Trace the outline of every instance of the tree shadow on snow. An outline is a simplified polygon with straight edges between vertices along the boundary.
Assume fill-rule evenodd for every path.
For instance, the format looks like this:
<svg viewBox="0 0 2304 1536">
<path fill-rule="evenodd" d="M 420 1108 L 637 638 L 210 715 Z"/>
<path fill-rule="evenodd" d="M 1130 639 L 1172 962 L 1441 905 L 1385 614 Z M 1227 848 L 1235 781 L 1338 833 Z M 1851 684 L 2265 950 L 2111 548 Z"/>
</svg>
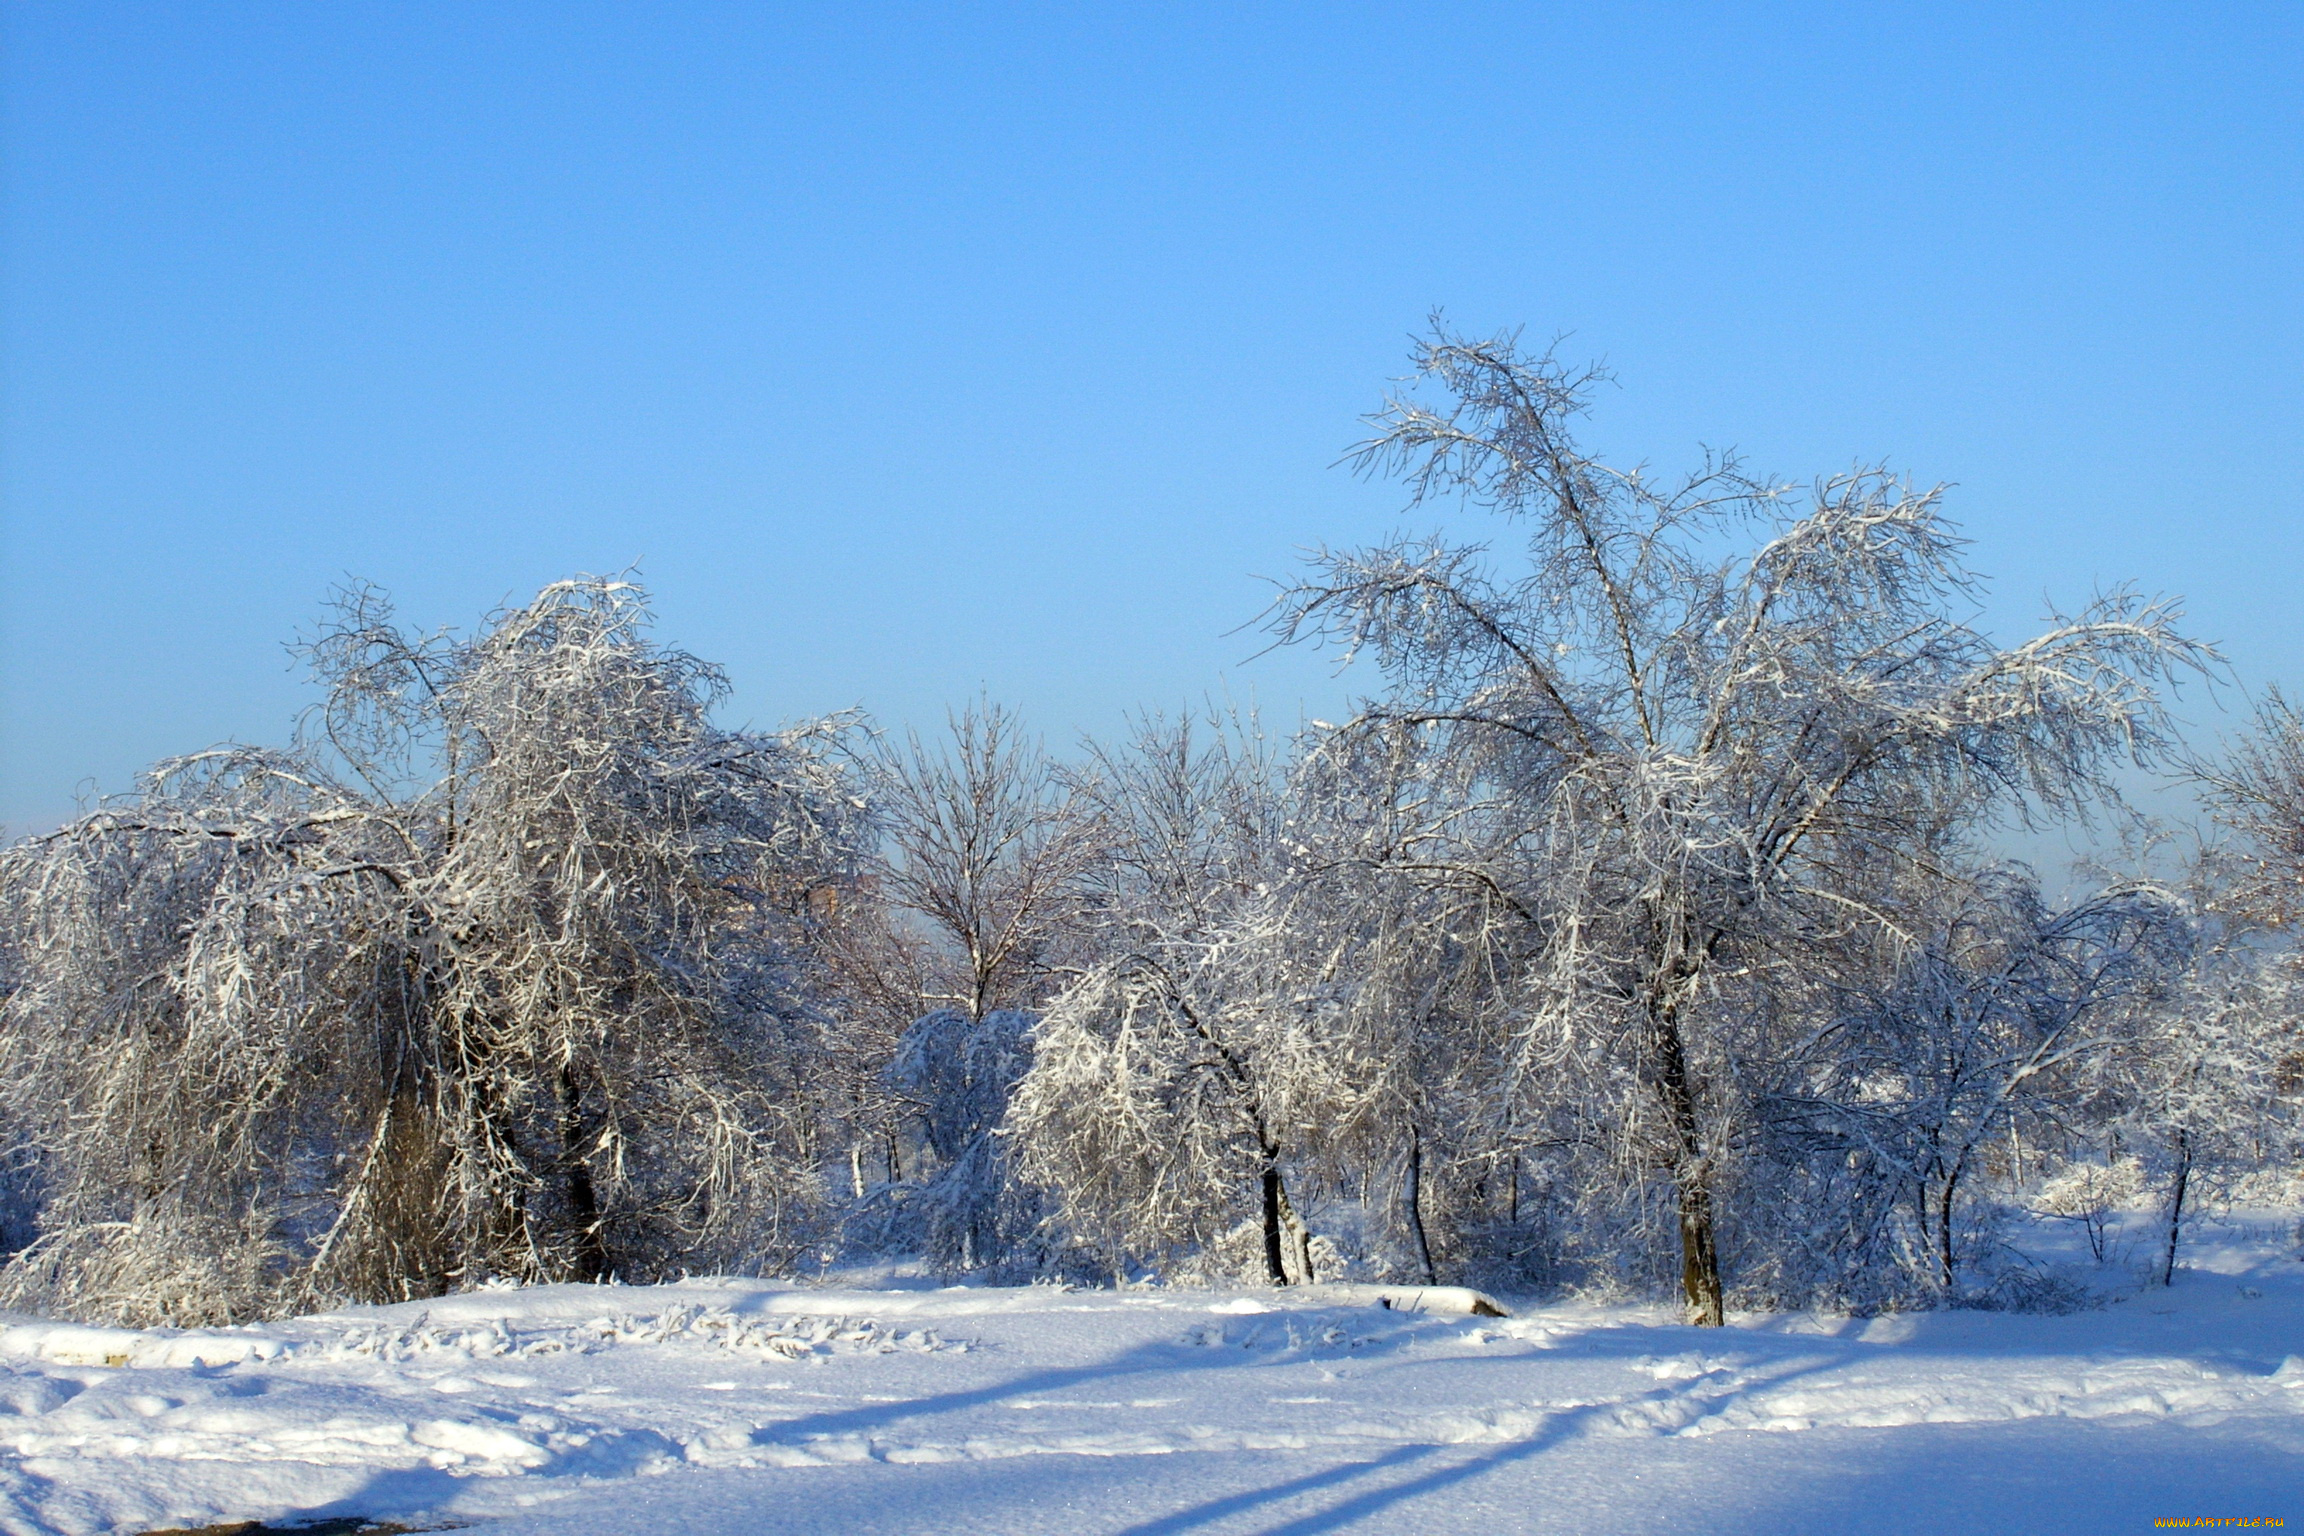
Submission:
<svg viewBox="0 0 2304 1536">
<path fill-rule="evenodd" d="M 1554 1413 L 1535 1436 L 1499 1445 L 1408 1480 L 1360 1492 L 1326 1508 L 1265 1528 L 1259 1536 L 1308 1536 L 1341 1529 L 1391 1507 L 1539 1455 L 1571 1437 L 1582 1423 L 1609 1405 L 1592 1405 Z M 1328 1469 L 1293 1480 L 1205 1502 L 1116 1532 L 1113 1536 L 1175 1536 L 1224 1519 L 1440 1455 L 1456 1447 L 1438 1444 L 1407 1445 L 1371 1460 Z"/>
<path fill-rule="evenodd" d="M 752 1443 L 802 1448 L 808 1440 L 873 1433 L 900 1422 L 1155 1373 L 1226 1371 L 1383 1359 L 1390 1369 L 1506 1370 L 1540 1361 L 1627 1359 L 1662 1353 L 1736 1354 L 1756 1336 L 1687 1327 L 1605 1327 L 1566 1336 L 1536 1352 L 1467 1353 L 1403 1360 L 1400 1355 L 1417 1343 L 1430 1342 L 1471 1323 L 1393 1328 L 1349 1343 L 1284 1345 L 1277 1334 L 1259 1338 L 1255 1324 L 1277 1326 L 1278 1318 L 1262 1314 L 1251 1320 L 1223 1319 L 1228 1328 L 1250 1322 L 1239 1339 L 1212 1344 L 1166 1341 L 1144 1344 L 1095 1365 L 1045 1368 L 986 1385 L 903 1400 L 808 1413 L 757 1429 Z M 1721 1407 L 1746 1391 L 1774 1388 L 1801 1375 L 1846 1364 L 1845 1357 L 1821 1357 L 1829 1351 L 1756 1350 L 1779 1358 L 1740 1361 L 1743 1370 L 1781 1367 L 1722 1398 Z M 1322 1310 L 1284 1314 L 1297 1322 L 1300 1335 L 1308 1327 L 1350 1321 L 1353 1315 Z M 1610 1408 L 1675 1394 L 1673 1385 L 1662 1384 L 1652 1392 L 1606 1405 Z"/>
</svg>

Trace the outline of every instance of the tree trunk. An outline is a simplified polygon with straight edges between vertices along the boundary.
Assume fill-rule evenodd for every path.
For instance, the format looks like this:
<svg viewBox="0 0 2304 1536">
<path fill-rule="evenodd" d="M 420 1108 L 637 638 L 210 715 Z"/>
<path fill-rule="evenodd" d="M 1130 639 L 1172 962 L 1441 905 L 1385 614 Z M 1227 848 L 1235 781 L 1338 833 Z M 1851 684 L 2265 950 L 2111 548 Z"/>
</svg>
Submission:
<svg viewBox="0 0 2304 1536">
<path fill-rule="evenodd" d="M 1279 1191 L 1279 1204 L 1282 1229 L 1285 1235 L 1284 1254 L 1291 1284 L 1308 1285 L 1317 1282 L 1309 1249 L 1310 1233 L 1294 1210 L 1283 1183 Z"/>
<path fill-rule="evenodd" d="M 1283 1212 L 1285 1197 L 1281 1174 L 1276 1164 L 1268 1163 L 1262 1175 L 1264 1253 L 1269 1283 L 1276 1287 L 1287 1285 L 1288 1279 L 1283 1254 Z"/>
<path fill-rule="evenodd" d="M 2173 1179 L 2168 1210 L 2167 1234 L 2162 1277 L 2163 1286 L 2172 1286 L 2174 1269 L 2178 1250 L 2183 1208 L 2186 1197 L 2191 1156 L 2187 1131 L 2179 1130 L 2176 1135 L 2177 1163 Z"/>
<path fill-rule="evenodd" d="M 1680 1190 L 1680 1223 L 1683 1263 L 1683 1290 L 1692 1325 L 1717 1328 L 1724 1325 L 1724 1295 L 1717 1255 L 1711 1193 L 1699 1170 L 1695 1177 L 1684 1177 Z"/>
<path fill-rule="evenodd" d="M 1948 1298 L 1954 1287 L 1955 1251 L 1953 1236 L 1953 1220 L 1955 1193 L 1962 1170 L 1956 1166 L 1947 1173 L 1939 1195 L 1937 1219 L 1940 1277 L 1941 1286 Z"/>
<path fill-rule="evenodd" d="M 493 1273 L 529 1281 L 546 1282 L 559 1278 L 546 1272 L 541 1256 L 549 1244 L 549 1235 L 539 1231 L 527 1179 L 508 1176 L 507 1166 L 519 1162 L 519 1138 L 493 1084 L 494 1074 L 488 1070 L 492 1054 L 487 1035 L 458 1020 L 458 1038 L 451 1045 L 469 1102 L 463 1118 L 478 1132 L 482 1145 L 480 1178 L 488 1199 L 479 1222 L 477 1252 L 465 1251 L 460 1267 L 466 1278 Z"/>
<path fill-rule="evenodd" d="M 441 1215 L 449 1157 L 418 1089 L 411 1084 L 396 1091 L 382 1150 L 386 1163 L 375 1219 L 380 1246 L 388 1256 L 386 1270 L 374 1277 L 402 1300 L 443 1295 L 449 1290 L 450 1261 L 443 1240 Z"/>
<path fill-rule="evenodd" d="M 1678 1195 L 1684 1297 L 1692 1325 L 1707 1327 L 1724 1326 L 1724 1294 L 1717 1254 L 1714 1211 L 1701 1129 L 1674 1008 L 1659 1005 L 1651 1014 L 1657 1069 L 1657 1085 L 1673 1125 L 1679 1154 L 1674 1172 Z"/>
<path fill-rule="evenodd" d="M 1315 1277 L 1309 1249 L 1309 1233 L 1293 1210 L 1278 1163 L 1268 1161 L 1262 1176 L 1263 1216 L 1263 1241 L 1268 1283 L 1277 1286 L 1314 1283 Z"/>
<path fill-rule="evenodd" d="M 1425 1284 L 1437 1284 L 1436 1273 L 1421 1212 L 1421 1180 L 1422 1167 L 1420 1135 L 1412 1125 L 1404 1177 L 1403 1197 L 1409 1225 Z"/>
<path fill-rule="evenodd" d="M 595 1187 L 583 1151 L 586 1136 L 581 1111 L 581 1086 L 573 1067 L 563 1067 L 559 1081 L 563 1113 L 563 1155 L 566 1163 L 567 1195 L 575 1243 L 573 1279 L 588 1283 L 606 1278 L 611 1269 Z"/>
</svg>

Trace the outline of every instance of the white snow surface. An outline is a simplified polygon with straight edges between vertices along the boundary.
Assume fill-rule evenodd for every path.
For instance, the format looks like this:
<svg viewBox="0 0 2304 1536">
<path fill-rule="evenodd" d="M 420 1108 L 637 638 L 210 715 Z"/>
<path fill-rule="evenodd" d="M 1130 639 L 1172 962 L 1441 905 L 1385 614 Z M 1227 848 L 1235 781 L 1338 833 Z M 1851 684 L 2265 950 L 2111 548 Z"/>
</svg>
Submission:
<svg viewBox="0 0 2304 1536">
<path fill-rule="evenodd" d="M 1078 1532 L 1146 1536 L 1316 1533 L 2098 1531 L 2143 1530 L 2166 1518 L 2304 1521 L 2304 1275 L 2287 1222 L 2231 1223 L 2168 1288 L 2146 1287 L 2102 1309 L 2052 1317 L 1962 1311 L 1891 1316 L 1741 1315 L 1724 1331 L 1683 1328 L 1661 1307 L 1512 1303 L 1509 1318 L 1470 1315 L 1460 1292 L 1382 1305 L 1374 1287 L 1300 1291 L 931 1289 L 896 1278 L 841 1286 L 716 1279 L 658 1286 L 500 1289 L 241 1329 L 131 1331 L 10 1317 L 0 1329 L 0 1531 L 83 1533 L 359 1516 L 517 1536 Z"/>
</svg>

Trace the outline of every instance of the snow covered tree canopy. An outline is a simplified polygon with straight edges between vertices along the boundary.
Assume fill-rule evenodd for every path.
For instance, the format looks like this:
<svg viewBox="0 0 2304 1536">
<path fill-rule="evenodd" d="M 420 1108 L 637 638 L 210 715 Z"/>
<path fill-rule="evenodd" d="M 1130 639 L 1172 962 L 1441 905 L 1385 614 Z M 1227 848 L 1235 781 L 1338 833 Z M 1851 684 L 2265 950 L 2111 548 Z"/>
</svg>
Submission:
<svg viewBox="0 0 2304 1536">
<path fill-rule="evenodd" d="M 353 589 L 303 650 L 326 692 L 297 751 L 226 749 L 159 766 L 135 795 L 8 852 L 1 876 L 15 985 L 0 1014 L 9 1125 L 45 1196 L 39 1239 L 5 1273 L 10 1298 L 82 1311 L 173 1317 L 240 1315 L 287 1291 L 380 1298 L 431 1294 L 488 1276 L 579 1277 L 758 1261 L 800 1242 L 814 1191 L 808 892 L 849 877 L 863 832 L 831 720 L 775 736 L 720 731 L 707 716 L 725 684 L 713 668 L 648 640 L 644 596 L 628 582 L 581 580 L 556 584 L 467 639 L 403 633 L 373 590 Z"/>
<path fill-rule="evenodd" d="M 2151 762 L 2173 745 L 2159 689 L 2215 658 L 2177 630 L 2174 609 L 2116 590 L 2020 646 L 2002 650 L 1966 620 L 1975 584 L 1932 491 L 1868 470 L 1826 477 L 1803 494 L 1753 477 L 1726 456 L 1667 486 L 1588 456 L 1569 433 L 1595 377 L 1519 351 L 1512 339 L 1469 340 L 1440 331 L 1419 349 L 1418 371 L 1444 393 L 1440 404 L 1395 396 L 1357 454 L 1362 467 L 1404 476 L 1415 501 L 1455 493 L 1524 532 L 1526 563 L 1501 570 L 1482 547 L 1420 541 L 1324 555 L 1281 599 L 1272 624 L 1281 641 L 1322 641 L 1372 658 L 1391 683 L 1345 733 L 1408 738 L 1470 783 L 1404 836 L 1396 859 L 1435 877 L 1484 883 L 1526 914 L 1547 996 L 1528 1010 L 1525 1038 L 1572 1037 L 1577 1052 L 1627 1051 L 1662 1109 L 1656 1153 L 1676 1185 L 1685 1294 L 1700 1322 L 1721 1319 L 1712 1180 L 1735 1114 L 1714 977 L 1798 968 L 1839 941 L 1909 942 L 1900 914 L 1921 882 L 1994 815 L 2068 816 L 2109 795 L 2114 765 Z M 1722 559 L 1715 551 L 1756 532 L 1750 554 Z"/>
</svg>

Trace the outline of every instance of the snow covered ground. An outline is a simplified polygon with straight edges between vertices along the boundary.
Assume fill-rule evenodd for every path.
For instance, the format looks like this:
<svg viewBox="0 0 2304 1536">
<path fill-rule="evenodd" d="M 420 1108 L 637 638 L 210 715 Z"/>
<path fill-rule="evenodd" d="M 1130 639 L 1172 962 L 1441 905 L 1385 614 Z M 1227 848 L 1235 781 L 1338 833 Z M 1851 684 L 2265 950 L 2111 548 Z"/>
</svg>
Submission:
<svg viewBox="0 0 2304 1536">
<path fill-rule="evenodd" d="M 2055 1317 L 1959 1312 L 1888 1317 L 1744 1316 L 1723 1332 L 1681 1328 L 1659 1308 L 1515 1304 L 1508 1319 L 1383 1309 L 1368 1294 L 806 1286 L 749 1281 L 489 1291 L 241 1330 L 130 1332 L 15 1319 L 0 1334 L 0 1530 L 73 1533 L 361 1514 L 425 1526 L 464 1522 L 501 1536 L 1082 1532 L 1137 1536 L 1317 1533 L 2127 1531 L 2175 1517 L 2304 1520 L 2304 1276 L 2291 1227 L 2270 1220 L 2227 1225 L 2178 1279 L 2100 1310 Z"/>
</svg>

